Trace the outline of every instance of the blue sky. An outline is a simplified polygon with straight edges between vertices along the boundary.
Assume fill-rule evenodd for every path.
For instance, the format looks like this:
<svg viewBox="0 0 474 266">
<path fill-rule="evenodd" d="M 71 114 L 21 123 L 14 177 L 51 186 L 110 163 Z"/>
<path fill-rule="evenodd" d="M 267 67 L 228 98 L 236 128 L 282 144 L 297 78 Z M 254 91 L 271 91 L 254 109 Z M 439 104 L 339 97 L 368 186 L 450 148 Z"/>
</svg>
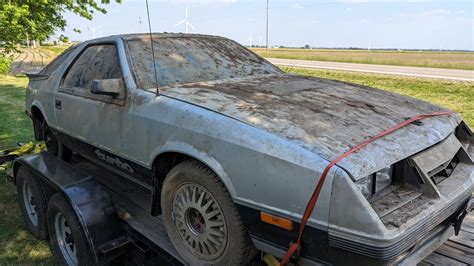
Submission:
<svg viewBox="0 0 474 266">
<path fill-rule="evenodd" d="M 356 47 L 367 48 L 371 39 L 371 48 L 434 49 L 463 49 L 474 50 L 474 1 L 470 0 L 456 1 L 442 0 L 434 1 L 413 0 L 385 1 L 355 0 L 329 1 L 312 1 L 306 0 L 298 1 L 270 0 L 270 45 L 301 46 L 307 44 L 318 47 Z M 152 28 L 154 32 L 185 32 L 184 26 L 173 26 L 184 17 L 186 5 L 189 5 L 189 19 L 195 28 L 192 32 L 225 36 L 244 44 L 249 44 L 251 35 L 252 44 L 265 44 L 265 16 L 266 0 L 149 0 Z M 93 37 L 92 31 L 87 27 L 96 28 L 101 27 L 102 36 L 115 34 L 148 31 L 148 26 L 146 18 L 145 0 L 123 0 L 122 4 L 111 4 L 107 6 L 108 14 L 96 14 L 92 22 L 71 14 L 65 14 L 69 25 L 65 32 L 72 40 L 87 40 Z M 81 34 L 73 32 L 73 27 L 82 30 Z M 98 28 L 95 35 L 99 36 Z M 138 24 L 140 16 L 142 23 Z"/>
</svg>

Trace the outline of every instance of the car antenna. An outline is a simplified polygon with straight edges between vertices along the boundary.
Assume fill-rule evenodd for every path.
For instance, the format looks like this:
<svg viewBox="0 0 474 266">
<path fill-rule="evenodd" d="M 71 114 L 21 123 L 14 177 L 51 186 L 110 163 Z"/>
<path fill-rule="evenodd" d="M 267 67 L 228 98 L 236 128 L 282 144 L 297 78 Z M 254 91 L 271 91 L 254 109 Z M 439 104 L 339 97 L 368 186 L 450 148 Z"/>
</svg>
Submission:
<svg viewBox="0 0 474 266">
<path fill-rule="evenodd" d="M 153 43 L 152 32 L 151 24 L 150 19 L 149 9 L 148 0 L 145 0 L 146 2 L 147 15 L 149 30 L 150 39 L 152 56 L 153 60 L 154 71 L 155 79 L 156 92 L 156 96 L 160 95 L 159 94 L 158 82 L 156 65 L 155 58 Z"/>
</svg>

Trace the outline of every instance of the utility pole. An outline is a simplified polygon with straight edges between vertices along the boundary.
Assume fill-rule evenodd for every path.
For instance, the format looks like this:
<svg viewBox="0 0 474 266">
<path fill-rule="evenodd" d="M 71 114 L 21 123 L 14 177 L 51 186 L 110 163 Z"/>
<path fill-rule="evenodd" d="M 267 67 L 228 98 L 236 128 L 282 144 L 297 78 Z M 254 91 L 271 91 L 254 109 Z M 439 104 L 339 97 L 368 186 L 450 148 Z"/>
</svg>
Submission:
<svg viewBox="0 0 474 266">
<path fill-rule="evenodd" d="M 268 38 L 269 24 L 269 0 L 267 0 L 266 13 L 266 51 L 268 54 L 268 48 L 269 42 Z"/>
</svg>

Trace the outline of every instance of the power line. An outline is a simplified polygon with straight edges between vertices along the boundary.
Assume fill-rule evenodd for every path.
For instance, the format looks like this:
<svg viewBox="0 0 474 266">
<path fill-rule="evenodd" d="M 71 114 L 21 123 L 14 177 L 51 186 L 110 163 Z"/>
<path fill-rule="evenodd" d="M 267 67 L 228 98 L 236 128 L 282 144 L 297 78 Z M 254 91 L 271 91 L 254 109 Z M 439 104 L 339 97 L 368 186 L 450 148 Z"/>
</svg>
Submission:
<svg viewBox="0 0 474 266">
<path fill-rule="evenodd" d="M 154 48 L 153 44 L 152 33 L 150 17 L 149 11 L 148 0 L 146 0 L 146 5 L 148 22 L 150 39 L 152 56 L 153 60 L 154 71 L 155 77 L 156 94 L 158 97 L 159 93 L 158 82 L 156 65 L 155 60 Z"/>
</svg>

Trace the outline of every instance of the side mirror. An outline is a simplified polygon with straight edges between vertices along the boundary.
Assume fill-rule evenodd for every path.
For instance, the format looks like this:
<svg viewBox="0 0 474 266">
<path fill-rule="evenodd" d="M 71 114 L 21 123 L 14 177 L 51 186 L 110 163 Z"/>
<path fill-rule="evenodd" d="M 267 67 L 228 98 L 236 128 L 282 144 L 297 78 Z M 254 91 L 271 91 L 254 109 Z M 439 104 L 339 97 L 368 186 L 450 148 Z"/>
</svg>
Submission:
<svg viewBox="0 0 474 266">
<path fill-rule="evenodd" d="M 124 85 L 122 79 L 103 79 L 101 80 L 94 80 L 92 81 L 92 85 L 90 91 L 93 94 L 106 95 L 114 97 L 112 98 L 116 98 L 119 96 L 124 94 L 125 90 Z"/>
</svg>

